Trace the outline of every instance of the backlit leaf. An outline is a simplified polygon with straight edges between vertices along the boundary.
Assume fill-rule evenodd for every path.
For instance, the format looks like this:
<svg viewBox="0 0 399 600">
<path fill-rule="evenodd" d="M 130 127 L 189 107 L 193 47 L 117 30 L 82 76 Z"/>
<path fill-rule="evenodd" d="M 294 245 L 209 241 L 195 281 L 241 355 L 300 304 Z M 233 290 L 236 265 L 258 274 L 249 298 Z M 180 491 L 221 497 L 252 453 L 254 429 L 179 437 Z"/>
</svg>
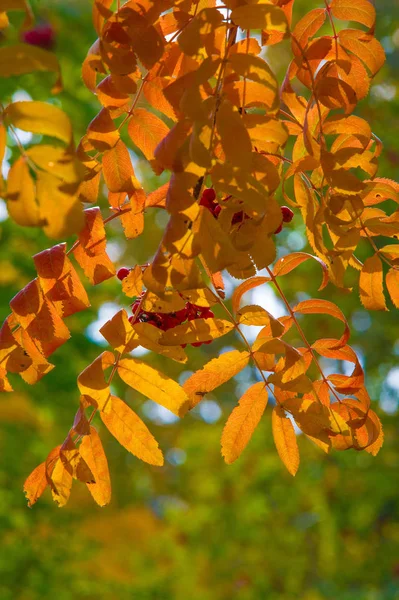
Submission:
<svg viewBox="0 0 399 600">
<path fill-rule="evenodd" d="M 100 413 L 101 419 L 108 429 L 121 445 L 138 458 L 152 465 L 163 466 L 163 456 L 157 442 L 143 422 L 130 407 L 116 396 L 111 396 L 109 410 L 105 413 Z"/>
<path fill-rule="evenodd" d="M 226 320 L 209 318 L 205 319 L 199 318 L 187 322 L 170 329 L 163 334 L 160 339 L 160 343 L 164 345 L 175 345 L 185 343 L 201 342 L 212 340 L 228 333 L 234 328 L 234 324 Z"/>
<path fill-rule="evenodd" d="M 29 73 L 36 71 L 53 71 L 57 73 L 57 80 L 52 90 L 53 94 L 61 91 L 62 85 L 58 60 L 54 54 L 37 46 L 19 43 L 0 48 L 0 77 L 7 77 Z"/>
<path fill-rule="evenodd" d="M 47 463 L 43 462 L 35 468 L 25 481 L 24 486 L 24 492 L 28 500 L 28 506 L 32 507 L 40 497 L 42 495 L 48 484 L 46 476 L 46 464 Z"/>
<path fill-rule="evenodd" d="M 79 448 L 80 454 L 89 467 L 94 477 L 94 482 L 88 482 L 87 485 L 89 491 L 98 505 L 103 506 L 109 503 L 111 499 L 111 485 L 107 460 L 99 435 L 94 427 L 90 427 L 90 434 L 84 436 Z"/>
<path fill-rule="evenodd" d="M 388 310 L 386 304 L 383 289 L 383 276 L 382 261 L 376 253 L 374 256 L 368 258 L 364 263 L 360 276 L 359 285 L 360 298 L 364 307 L 369 310 Z"/>
<path fill-rule="evenodd" d="M 190 376 L 184 384 L 183 388 L 190 398 L 191 408 L 200 402 L 205 395 L 232 378 L 245 368 L 249 361 L 250 355 L 247 351 L 242 352 L 235 350 L 224 353 L 210 361 L 199 371 Z"/>
<path fill-rule="evenodd" d="M 147 160 L 150 160 L 154 158 L 154 150 L 161 141 L 169 132 L 169 128 L 159 117 L 145 109 L 136 108 L 129 121 L 128 128 L 128 134 L 133 142 L 143 153 Z"/>
<path fill-rule="evenodd" d="M 264 382 L 258 382 L 249 388 L 240 399 L 238 404 L 231 413 L 224 428 L 221 441 L 222 447 L 222 455 L 228 464 L 234 462 L 240 455 L 247 445 L 253 434 L 267 405 L 268 395 Z"/>
<path fill-rule="evenodd" d="M 118 368 L 118 373 L 123 381 L 131 387 L 169 410 L 178 416 L 183 416 L 188 408 L 188 398 L 182 387 L 173 380 L 153 367 L 135 358 L 127 358 L 119 361 Z"/>
<path fill-rule="evenodd" d="M 362 24 L 369 28 L 372 28 L 375 22 L 376 13 L 373 4 L 368 0 L 332 0 L 330 6 L 332 13 L 336 18 L 348 21 L 354 21 Z"/>
<path fill-rule="evenodd" d="M 291 475 L 295 476 L 299 466 L 300 459 L 296 436 L 293 425 L 289 418 L 285 414 L 284 410 L 281 406 L 277 405 L 273 408 L 272 417 L 272 428 L 275 444 L 280 458 Z"/>
</svg>

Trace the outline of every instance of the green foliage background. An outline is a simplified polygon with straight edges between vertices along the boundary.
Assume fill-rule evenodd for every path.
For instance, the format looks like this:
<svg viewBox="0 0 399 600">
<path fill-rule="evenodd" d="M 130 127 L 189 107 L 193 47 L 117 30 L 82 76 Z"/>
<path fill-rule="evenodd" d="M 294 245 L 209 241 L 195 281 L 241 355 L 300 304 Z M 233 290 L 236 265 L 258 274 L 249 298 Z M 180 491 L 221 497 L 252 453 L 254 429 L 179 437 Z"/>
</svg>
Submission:
<svg viewBox="0 0 399 600">
<path fill-rule="evenodd" d="M 227 467 L 220 456 L 219 442 L 223 424 L 245 386 L 257 378 L 249 369 L 221 389 L 204 408 L 187 416 L 183 422 L 167 423 L 145 399 L 117 385 L 117 391 L 145 418 L 168 457 L 163 468 L 150 467 L 129 456 L 97 422 L 109 459 L 114 495 L 110 508 L 95 507 L 84 485 L 75 483 L 69 505 L 60 511 L 47 494 L 29 511 L 22 493 L 23 480 L 67 434 L 78 403 L 76 376 L 102 349 L 87 336 L 87 327 L 104 313 L 104 303 L 127 305 L 116 279 L 89 291 L 93 308 L 68 320 L 73 338 L 53 356 L 56 368 L 33 389 L 15 379 L 16 394 L 0 396 L 0 530 L 2 549 L 0 556 L 0 599 L 5 600 L 95 599 L 146 600 L 297 600 L 399 600 L 399 503 L 397 489 L 399 458 L 398 436 L 399 352 L 399 321 L 397 311 L 366 316 L 355 292 L 342 297 L 329 286 L 323 296 L 339 303 L 352 325 L 352 342 L 363 355 L 369 389 L 385 429 L 386 443 L 377 458 L 353 452 L 324 455 L 300 435 L 301 465 L 296 479 L 289 477 L 279 460 L 272 442 L 269 410 L 239 462 Z M 56 33 L 56 52 L 62 64 L 65 90 L 51 102 L 60 103 L 74 121 L 77 141 L 100 105 L 82 85 L 79 67 L 95 37 L 91 22 L 91 2 L 84 0 L 43 0 L 34 3 L 36 17 L 52 23 Z M 379 175 L 398 179 L 399 149 L 397 137 L 399 122 L 399 4 L 390 0 L 378 1 L 377 33 L 387 51 L 387 63 L 358 109 L 386 145 Z M 22 229 L 5 219 L 0 224 L 0 320 L 8 316 L 8 301 L 35 275 L 31 256 L 49 246 L 49 240 L 34 230 Z M 156 211 L 146 216 L 146 236 L 127 245 L 120 239 L 118 226 L 110 230 L 111 246 L 121 266 L 145 261 L 155 249 L 163 222 Z M 0 81 L 2 102 L 8 102 L 13 94 L 25 90 L 34 99 L 48 100 L 51 74 Z M 306 265 L 285 279 L 285 293 L 293 301 L 316 294 L 320 276 L 317 266 Z M 190 350 L 190 369 L 195 370 L 227 344 L 239 343 L 233 339 Z M 280 235 L 281 253 L 304 240 L 298 218 Z M 309 337 L 316 328 L 327 336 L 336 334 L 329 318 L 312 317 L 302 323 Z M 281 77 L 289 60 L 288 45 L 269 50 L 268 58 Z M 137 168 L 148 190 L 158 185 L 139 154 Z M 148 358 L 177 379 L 181 373 L 181 367 L 152 356 Z M 321 4 L 314 0 L 296 0 L 296 17 Z M 11 43 L 19 35 L 13 26 L 5 34 L 0 43 Z"/>
</svg>

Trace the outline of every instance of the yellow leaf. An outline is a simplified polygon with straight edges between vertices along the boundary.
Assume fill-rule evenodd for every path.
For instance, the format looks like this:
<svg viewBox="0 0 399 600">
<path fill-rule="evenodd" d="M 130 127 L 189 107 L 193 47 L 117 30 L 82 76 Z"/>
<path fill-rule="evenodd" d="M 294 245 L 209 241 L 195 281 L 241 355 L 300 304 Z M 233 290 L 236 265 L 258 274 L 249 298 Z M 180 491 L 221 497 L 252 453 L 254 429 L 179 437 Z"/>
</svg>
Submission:
<svg viewBox="0 0 399 600">
<path fill-rule="evenodd" d="M 360 274 L 359 285 L 360 299 L 364 307 L 369 310 L 377 310 L 384 311 L 388 310 L 386 304 L 383 289 L 383 270 L 381 260 L 377 254 L 368 258 L 364 263 L 362 270 Z"/>
<path fill-rule="evenodd" d="M 256 305 L 248 305 L 239 310 L 237 314 L 238 322 L 243 325 L 253 325 L 255 326 L 270 325 L 273 337 L 279 337 L 284 332 L 284 326 L 267 311 L 261 307 Z"/>
<path fill-rule="evenodd" d="M 127 314 L 125 310 L 121 310 L 101 327 L 100 332 L 108 342 L 112 348 L 121 353 L 129 352 L 140 344 L 139 335 L 134 330 L 128 319 Z"/>
<path fill-rule="evenodd" d="M 184 415 L 189 406 L 189 400 L 183 388 L 172 379 L 167 376 L 153 367 L 135 358 L 127 358 L 119 361 L 118 368 L 118 373 L 122 380 L 128 385 L 157 403 L 163 406 L 175 414 L 180 417 Z"/>
<path fill-rule="evenodd" d="M 66 468 L 73 478 L 77 479 L 85 483 L 94 482 L 94 478 L 93 474 L 74 443 L 70 434 L 69 434 L 60 449 L 60 458 Z"/>
<path fill-rule="evenodd" d="M 84 225 L 84 214 L 83 207 L 77 196 L 77 187 L 75 186 L 71 189 L 67 186 L 59 179 L 53 175 L 43 171 L 39 171 L 37 175 L 37 199 L 40 211 L 40 218 L 44 222 L 43 229 L 47 236 L 53 239 L 66 238 L 73 234 L 79 233 Z"/>
<path fill-rule="evenodd" d="M 58 507 L 62 507 L 66 505 L 69 499 L 71 489 L 72 485 L 72 475 L 68 469 L 65 466 L 61 459 L 58 459 L 52 472 L 51 477 L 51 487 L 52 495 L 54 500 L 58 505 Z"/>
<path fill-rule="evenodd" d="M 224 428 L 221 441 L 222 449 L 222 454 L 226 463 L 230 464 L 238 458 L 247 445 L 253 434 L 267 405 L 268 395 L 264 382 L 258 382 L 249 388 L 240 399 L 238 404 L 231 413 Z"/>
<path fill-rule="evenodd" d="M 195 373 L 184 383 L 183 388 L 190 398 L 191 408 L 200 402 L 205 395 L 229 380 L 236 375 L 248 365 L 250 355 L 248 351 L 241 352 L 234 350 L 223 354 L 207 363 L 201 370 Z"/>
<path fill-rule="evenodd" d="M 62 87 L 60 68 L 57 58 L 54 54 L 39 47 L 28 44 L 21 43 L 0 48 L 0 77 L 8 77 L 16 75 L 21 75 L 35 71 L 53 71 L 57 73 L 57 80 L 52 89 L 53 94 L 61 91 Z"/>
<path fill-rule="evenodd" d="M 24 21 L 22 25 L 22 29 L 27 29 L 33 26 L 34 22 L 34 16 L 31 8 L 27 0 L 2 0 L 0 8 L 0 11 L 21 11 L 25 12 L 25 17 Z"/>
<path fill-rule="evenodd" d="M 89 491 L 98 505 L 103 506 L 109 503 L 111 499 L 111 485 L 107 460 L 99 435 L 94 427 L 90 427 L 90 434 L 84 436 L 79 448 L 80 454 L 89 467 L 94 477 L 94 482 L 86 483 Z"/>
<path fill-rule="evenodd" d="M 281 406 L 278 405 L 274 407 L 272 415 L 272 428 L 275 444 L 280 458 L 291 475 L 295 476 L 299 466 L 300 458 L 295 431 L 292 423 Z"/>
<path fill-rule="evenodd" d="M 8 174 L 7 189 L 7 208 L 11 218 L 19 225 L 24 226 L 39 226 L 41 223 L 39 212 L 39 208 L 36 202 L 35 193 L 35 186 L 25 159 L 20 156 L 13 164 Z"/>
<path fill-rule="evenodd" d="M 223 149 L 227 159 L 233 166 L 238 166 L 246 171 L 250 170 L 252 162 L 252 146 L 251 141 L 242 119 L 238 111 L 234 110 L 230 102 L 224 101 L 219 108 L 217 115 L 217 129 L 220 136 Z"/>
<path fill-rule="evenodd" d="M 101 419 L 108 429 L 121 445 L 138 458 L 152 465 L 163 466 L 163 456 L 157 442 L 141 419 L 134 412 L 131 408 L 116 396 L 111 396 L 110 403 L 110 410 L 106 413 L 100 413 Z"/>
<path fill-rule="evenodd" d="M 136 108 L 133 113 L 129 121 L 128 128 L 128 133 L 132 141 L 143 153 L 147 160 L 150 160 L 154 158 L 154 151 L 157 146 L 168 133 L 169 132 L 169 128 L 159 117 L 145 109 L 140 108 Z"/>
<path fill-rule="evenodd" d="M 281 8 L 268 4 L 258 3 L 260 4 L 247 4 L 233 9 L 231 16 L 233 23 L 243 29 L 261 29 L 265 31 L 275 31 L 286 32 L 288 27 L 287 19 Z"/>
<path fill-rule="evenodd" d="M 186 343 L 203 342 L 215 339 L 228 333 L 234 329 L 234 324 L 226 320 L 209 318 L 205 319 L 199 318 L 179 325 L 164 332 L 160 339 L 162 345 L 170 346 Z"/>
<path fill-rule="evenodd" d="M 72 128 L 70 120 L 64 111 L 57 107 L 48 103 L 36 101 L 18 101 L 8 105 L 4 113 L 7 121 L 17 128 L 37 134 L 50 136 L 59 139 L 69 145 L 72 140 Z"/>
</svg>

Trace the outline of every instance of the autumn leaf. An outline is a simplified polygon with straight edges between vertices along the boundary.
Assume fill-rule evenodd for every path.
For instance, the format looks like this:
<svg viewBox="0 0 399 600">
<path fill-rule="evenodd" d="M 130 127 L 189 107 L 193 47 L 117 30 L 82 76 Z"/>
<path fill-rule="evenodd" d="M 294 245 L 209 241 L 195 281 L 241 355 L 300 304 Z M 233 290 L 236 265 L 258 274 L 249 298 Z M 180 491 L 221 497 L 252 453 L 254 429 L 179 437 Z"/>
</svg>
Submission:
<svg viewBox="0 0 399 600">
<path fill-rule="evenodd" d="M 248 352 L 242 352 L 236 350 L 227 352 L 210 361 L 199 371 L 190 376 L 182 387 L 190 398 L 191 408 L 200 402 L 205 395 L 224 383 L 228 381 L 246 367 L 249 361 L 250 356 Z"/>
<path fill-rule="evenodd" d="M 111 499 L 111 485 L 107 460 L 100 438 L 95 428 L 91 426 L 89 435 L 84 436 L 79 447 L 79 452 L 81 456 L 85 461 L 89 467 L 94 477 L 94 481 L 86 483 L 89 491 L 98 505 L 103 506 L 109 503 Z"/>
<path fill-rule="evenodd" d="M 46 488 L 48 484 L 46 476 L 46 463 L 44 462 L 37 467 L 32 472 L 26 480 L 24 484 L 24 492 L 28 500 L 28 506 L 32 507 L 41 496 Z"/>
<path fill-rule="evenodd" d="M 131 387 L 169 410 L 178 416 L 183 416 L 188 408 L 188 399 L 184 389 L 174 381 L 153 367 L 135 358 L 125 359 L 119 360 L 118 369 L 118 373 L 124 382 Z"/>
<path fill-rule="evenodd" d="M 142 420 L 130 409 L 131 408 L 116 396 L 111 396 L 109 409 L 106 413 L 102 412 L 100 414 L 102 420 L 108 429 L 121 445 L 138 458 L 152 465 L 163 466 L 163 456 L 156 441 Z"/>
<path fill-rule="evenodd" d="M 383 273 L 381 260 L 377 254 L 365 260 L 360 276 L 359 285 L 360 298 L 364 307 L 369 310 L 380 310 L 384 311 L 388 310 L 386 304 L 383 289 Z"/>
<path fill-rule="evenodd" d="M 294 428 L 289 418 L 285 414 L 285 410 L 280 406 L 278 405 L 274 407 L 272 414 L 272 427 L 275 444 L 280 458 L 291 475 L 295 476 L 298 469 L 300 460 L 298 447 Z"/>
<path fill-rule="evenodd" d="M 247 445 L 253 434 L 267 405 L 268 395 L 264 382 L 258 382 L 249 388 L 240 399 L 238 406 L 234 408 L 228 419 L 224 428 L 221 441 L 222 447 L 222 455 L 228 464 L 234 462 L 240 455 Z"/>
</svg>

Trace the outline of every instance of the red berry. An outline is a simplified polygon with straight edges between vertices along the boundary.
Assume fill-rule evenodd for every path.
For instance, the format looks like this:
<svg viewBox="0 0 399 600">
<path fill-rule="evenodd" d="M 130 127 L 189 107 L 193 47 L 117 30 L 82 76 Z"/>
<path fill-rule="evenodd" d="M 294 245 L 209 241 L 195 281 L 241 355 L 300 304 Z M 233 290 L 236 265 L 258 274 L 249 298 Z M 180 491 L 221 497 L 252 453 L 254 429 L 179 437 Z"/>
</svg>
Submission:
<svg viewBox="0 0 399 600">
<path fill-rule="evenodd" d="M 203 205 L 203 202 L 212 203 L 214 202 L 216 198 L 216 194 L 214 189 L 213 188 L 209 188 L 204 190 L 201 197 L 200 204 Z"/>
<path fill-rule="evenodd" d="M 281 209 L 282 214 L 283 218 L 283 222 L 287 223 L 291 222 L 294 216 L 294 214 L 292 210 L 288 207 L 286 206 L 282 206 Z"/>
<path fill-rule="evenodd" d="M 209 341 L 202 342 L 207 345 L 208 345 L 212 343 L 212 340 L 207 340 Z"/>
<path fill-rule="evenodd" d="M 117 272 L 117 275 L 118 279 L 122 281 L 124 279 L 129 275 L 130 271 L 131 270 L 125 267 L 121 267 Z"/>
<path fill-rule="evenodd" d="M 191 344 L 193 347 L 199 347 L 201 346 L 203 342 L 195 342 Z"/>
<path fill-rule="evenodd" d="M 186 348 L 187 344 L 185 343 L 186 344 L 181 344 L 181 346 L 184 350 Z"/>
<path fill-rule="evenodd" d="M 204 307 L 206 308 L 201 309 L 200 318 L 206 319 L 210 318 L 214 318 L 214 313 L 208 307 Z"/>
<path fill-rule="evenodd" d="M 220 205 L 218 204 L 213 211 L 213 214 L 215 218 L 219 218 L 218 217 L 222 209 Z"/>
<path fill-rule="evenodd" d="M 277 229 L 276 229 L 274 233 L 277 234 L 281 232 L 282 230 L 282 226 L 283 228 L 282 222 Z"/>
<path fill-rule="evenodd" d="M 187 318 L 187 309 L 185 308 L 182 309 L 174 313 L 179 322 L 179 323 L 183 323 Z"/>
<path fill-rule="evenodd" d="M 45 49 L 50 50 L 54 45 L 55 40 L 54 37 L 54 32 L 50 24 L 41 24 L 30 30 L 23 32 L 21 37 L 23 42 L 32 45 L 38 46 Z"/>
</svg>

